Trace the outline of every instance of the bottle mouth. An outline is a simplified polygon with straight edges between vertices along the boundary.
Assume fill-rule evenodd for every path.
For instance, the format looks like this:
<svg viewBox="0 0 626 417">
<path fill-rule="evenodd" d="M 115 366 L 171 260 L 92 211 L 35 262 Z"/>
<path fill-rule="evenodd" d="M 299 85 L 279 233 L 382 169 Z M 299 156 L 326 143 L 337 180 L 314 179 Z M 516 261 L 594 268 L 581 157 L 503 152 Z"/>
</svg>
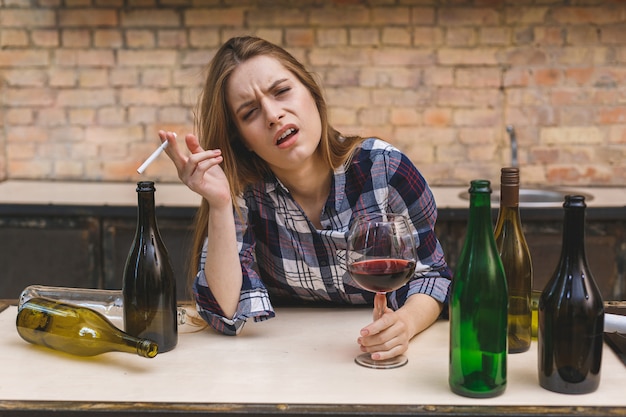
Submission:
<svg viewBox="0 0 626 417">
<path fill-rule="evenodd" d="M 141 181 L 137 183 L 137 186 L 136 191 L 138 192 L 155 191 L 155 185 L 154 181 Z"/>
<path fill-rule="evenodd" d="M 158 353 L 158 347 L 157 343 L 147 339 L 143 339 L 140 343 L 137 349 L 139 355 L 143 357 L 150 358 L 154 358 Z"/>
</svg>

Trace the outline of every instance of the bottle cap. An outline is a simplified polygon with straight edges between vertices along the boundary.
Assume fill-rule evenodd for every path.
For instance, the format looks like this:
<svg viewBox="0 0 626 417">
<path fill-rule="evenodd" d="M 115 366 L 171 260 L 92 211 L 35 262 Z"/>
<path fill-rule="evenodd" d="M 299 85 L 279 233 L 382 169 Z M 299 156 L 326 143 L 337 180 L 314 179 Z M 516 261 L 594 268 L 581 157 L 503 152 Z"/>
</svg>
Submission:
<svg viewBox="0 0 626 417">
<path fill-rule="evenodd" d="M 137 183 L 137 186 L 136 191 L 139 192 L 151 192 L 155 191 L 154 181 L 141 181 Z"/>
<path fill-rule="evenodd" d="M 513 167 L 505 167 L 501 169 L 501 185 L 506 186 L 519 186 L 520 176 L 519 172 L 519 168 Z"/>
<path fill-rule="evenodd" d="M 565 199 L 563 206 L 565 208 L 580 207 L 585 208 L 586 206 L 585 200 L 585 196 L 581 195 L 567 195 L 566 194 Z"/>
</svg>

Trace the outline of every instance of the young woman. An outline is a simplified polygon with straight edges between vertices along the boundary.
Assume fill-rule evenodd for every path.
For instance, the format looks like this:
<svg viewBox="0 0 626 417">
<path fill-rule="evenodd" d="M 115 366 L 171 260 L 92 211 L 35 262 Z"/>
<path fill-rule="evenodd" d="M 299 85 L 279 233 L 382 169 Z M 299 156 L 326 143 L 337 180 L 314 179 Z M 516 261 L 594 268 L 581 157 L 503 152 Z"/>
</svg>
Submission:
<svg viewBox="0 0 626 417">
<path fill-rule="evenodd" d="M 226 334 L 237 334 L 247 319 L 264 320 L 274 316 L 272 301 L 283 299 L 351 305 L 372 303 L 373 294 L 360 288 L 347 273 L 345 264 L 346 234 L 354 218 L 361 213 L 386 211 L 406 214 L 412 222 L 420 262 L 433 268 L 426 276 L 415 277 L 404 287 L 388 295 L 389 307 L 383 316 L 362 329 L 357 339 L 362 351 L 371 353 L 373 359 L 392 358 L 406 351 L 410 339 L 437 319 L 447 298 L 451 275 L 434 232 L 436 208 L 431 192 L 422 176 L 404 154 L 380 139 L 343 136 L 330 126 L 321 89 L 303 65 L 283 49 L 258 37 L 232 38 L 220 48 L 211 62 L 200 103 L 197 124 L 198 137 L 192 134 L 185 136 L 186 150 L 181 148 L 172 132 L 159 131 L 160 140 L 171 142 L 166 151 L 174 163 L 181 181 L 203 198 L 197 217 L 194 264 L 199 270 L 194 281 L 194 293 L 199 314 L 213 327 Z"/>
</svg>

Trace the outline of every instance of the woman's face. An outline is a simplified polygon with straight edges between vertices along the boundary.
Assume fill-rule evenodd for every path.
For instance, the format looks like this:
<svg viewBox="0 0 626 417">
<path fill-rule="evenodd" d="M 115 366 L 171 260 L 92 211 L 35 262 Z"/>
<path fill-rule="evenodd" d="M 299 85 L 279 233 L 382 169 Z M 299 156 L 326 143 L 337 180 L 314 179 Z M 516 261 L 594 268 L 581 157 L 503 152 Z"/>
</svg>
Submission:
<svg viewBox="0 0 626 417">
<path fill-rule="evenodd" d="M 321 137 L 321 120 L 315 101 L 307 88 L 300 82 L 298 78 L 274 58 L 267 56 L 257 56 L 246 61 L 238 66 L 231 75 L 226 87 L 226 96 L 237 127 L 247 148 L 255 153 L 266 162 L 275 173 L 301 168 L 307 162 L 314 162 L 312 158 L 316 153 Z"/>
</svg>

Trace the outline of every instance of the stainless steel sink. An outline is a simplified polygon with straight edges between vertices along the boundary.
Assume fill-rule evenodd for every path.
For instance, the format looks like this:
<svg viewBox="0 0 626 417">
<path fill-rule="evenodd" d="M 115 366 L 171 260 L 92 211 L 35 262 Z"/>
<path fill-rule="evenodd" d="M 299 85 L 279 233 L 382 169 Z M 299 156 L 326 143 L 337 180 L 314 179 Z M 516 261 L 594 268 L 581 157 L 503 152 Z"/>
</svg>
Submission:
<svg viewBox="0 0 626 417">
<path fill-rule="evenodd" d="M 593 200 L 593 196 L 586 193 L 582 193 L 572 189 L 544 189 L 522 188 L 520 191 L 520 207 L 560 207 L 564 203 L 565 195 L 584 195 L 587 202 Z M 499 205 L 500 199 L 499 191 L 494 191 L 491 196 L 492 204 Z M 466 200 L 469 200 L 469 193 L 465 191 L 459 194 L 459 197 Z"/>
</svg>

